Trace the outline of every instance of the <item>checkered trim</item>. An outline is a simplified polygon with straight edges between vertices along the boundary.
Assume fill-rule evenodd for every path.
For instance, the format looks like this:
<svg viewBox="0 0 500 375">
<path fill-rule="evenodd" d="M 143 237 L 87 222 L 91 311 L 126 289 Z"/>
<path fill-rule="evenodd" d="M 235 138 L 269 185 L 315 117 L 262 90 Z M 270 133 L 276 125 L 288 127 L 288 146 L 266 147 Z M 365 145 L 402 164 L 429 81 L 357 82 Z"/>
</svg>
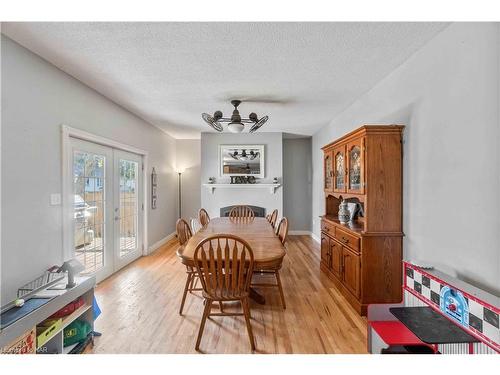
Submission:
<svg viewBox="0 0 500 375">
<path fill-rule="evenodd" d="M 469 307 L 469 330 L 477 337 L 484 341 L 500 353 L 499 308 L 490 305 L 478 299 L 434 276 L 427 273 L 423 270 L 407 262 L 403 262 L 405 279 L 404 287 L 405 289 L 430 306 L 440 311 L 440 291 L 442 287 L 447 286 L 461 291 L 466 299 Z"/>
</svg>

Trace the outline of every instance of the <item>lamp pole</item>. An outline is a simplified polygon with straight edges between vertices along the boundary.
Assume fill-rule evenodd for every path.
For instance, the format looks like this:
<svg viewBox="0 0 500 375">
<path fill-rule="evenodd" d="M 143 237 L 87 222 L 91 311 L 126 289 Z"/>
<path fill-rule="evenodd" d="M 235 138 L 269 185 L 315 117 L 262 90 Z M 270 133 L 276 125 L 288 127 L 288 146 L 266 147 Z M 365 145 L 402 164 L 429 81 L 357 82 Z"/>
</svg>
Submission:
<svg viewBox="0 0 500 375">
<path fill-rule="evenodd" d="M 181 218 L 181 173 L 183 173 L 179 171 L 178 174 L 178 218 Z"/>
</svg>

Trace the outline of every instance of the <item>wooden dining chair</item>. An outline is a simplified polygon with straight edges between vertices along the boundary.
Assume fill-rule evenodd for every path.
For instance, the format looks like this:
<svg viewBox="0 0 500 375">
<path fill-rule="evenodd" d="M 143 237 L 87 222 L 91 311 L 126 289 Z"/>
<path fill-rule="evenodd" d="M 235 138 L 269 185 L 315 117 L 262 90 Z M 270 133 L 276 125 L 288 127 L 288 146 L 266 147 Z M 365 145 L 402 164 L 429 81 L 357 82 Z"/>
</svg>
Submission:
<svg viewBox="0 0 500 375">
<path fill-rule="evenodd" d="M 229 215 L 230 218 L 254 218 L 255 215 L 253 210 L 248 206 L 244 205 L 239 205 L 233 207 L 230 212 Z"/>
<path fill-rule="evenodd" d="M 178 257 L 181 257 L 185 245 L 192 236 L 192 232 L 188 223 L 183 219 L 178 219 L 176 225 L 177 238 L 181 246 L 178 249 L 176 253 Z M 197 291 L 203 290 L 200 288 L 196 288 L 196 284 L 198 276 L 196 271 L 191 266 L 186 266 L 186 272 L 187 276 L 182 298 L 180 307 L 179 314 L 182 315 L 183 309 L 188 292 Z"/>
<path fill-rule="evenodd" d="M 253 272 L 256 274 L 274 274 L 276 279 L 276 284 L 262 283 L 254 283 L 252 282 L 251 286 L 256 287 L 278 287 L 283 308 L 286 309 L 286 304 L 283 289 L 279 272 L 281 268 L 281 263 L 278 267 L 272 267 L 260 269 Z M 283 245 L 285 245 L 287 239 L 288 229 L 288 219 L 285 217 L 283 217 L 280 222 L 278 226 L 277 235 Z"/>
<path fill-rule="evenodd" d="M 271 220 L 271 215 L 269 214 L 266 215 L 266 219 L 269 223 Z"/>
<path fill-rule="evenodd" d="M 278 226 L 277 233 L 278 236 L 283 245 L 285 245 L 288 233 L 288 219 L 285 217 L 283 217 L 280 222 Z"/>
<path fill-rule="evenodd" d="M 188 240 L 192 237 L 192 233 L 191 229 L 189 225 L 183 218 L 177 220 L 176 225 L 176 231 L 178 240 L 180 245 L 183 246 L 187 243 Z"/>
<path fill-rule="evenodd" d="M 203 208 L 202 207 L 199 211 L 198 215 L 199 221 L 202 226 L 203 227 L 207 226 L 210 221 L 210 218 L 207 211 Z"/>
<path fill-rule="evenodd" d="M 198 232 L 201 228 L 202 226 L 197 218 L 191 218 L 190 221 L 190 227 L 193 234 Z"/>
<path fill-rule="evenodd" d="M 194 264 L 199 275 L 203 290 L 203 296 L 205 300 L 205 306 L 196 343 L 195 349 L 199 350 L 206 320 L 210 316 L 244 316 L 252 350 L 255 350 L 255 342 L 250 321 L 249 291 L 253 270 L 254 257 L 253 252 L 249 244 L 241 238 L 230 234 L 217 234 L 207 238 L 199 243 L 194 251 Z M 243 313 L 229 313 L 225 312 L 211 313 L 212 303 L 215 301 L 223 302 L 232 301 L 240 301 Z"/>
<path fill-rule="evenodd" d="M 278 215 L 278 211 L 276 208 L 271 214 L 270 220 L 269 221 L 271 224 L 274 229 L 275 227 Z"/>
</svg>

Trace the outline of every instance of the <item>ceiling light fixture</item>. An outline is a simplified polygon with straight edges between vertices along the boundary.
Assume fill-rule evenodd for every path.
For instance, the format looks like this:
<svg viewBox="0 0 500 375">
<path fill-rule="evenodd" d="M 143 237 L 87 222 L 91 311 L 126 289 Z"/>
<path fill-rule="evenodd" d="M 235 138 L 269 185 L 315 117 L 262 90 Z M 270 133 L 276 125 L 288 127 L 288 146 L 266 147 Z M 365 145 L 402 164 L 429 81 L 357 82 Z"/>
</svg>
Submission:
<svg viewBox="0 0 500 375">
<path fill-rule="evenodd" d="M 232 118 L 224 118 L 222 112 L 218 111 L 214 112 L 213 117 L 206 113 L 202 113 L 202 117 L 204 121 L 208 123 L 212 128 L 219 132 L 223 131 L 222 123 L 228 123 L 227 129 L 233 133 L 241 133 L 244 129 L 245 123 L 249 123 L 253 124 L 249 131 L 251 134 L 257 130 L 268 120 L 268 116 L 265 116 L 259 119 L 256 113 L 250 113 L 248 118 L 241 118 L 237 107 L 241 104 L 241 100 L 232 100 L 231 103 L 235 108 L 231 117 Z"/>
<path fill-rule="evenodd" d="M 258 152 L 254 152 L 252 149 L 248 154 L 245 149 L 244 148 L 240 154 L 236 149 L 234 152 L 228 154 L 234 159 L 237 160 L 245 161 L 250 160 L 250 161 L 255 159 L 259 157 L 260 153 Z"/>
</svg>

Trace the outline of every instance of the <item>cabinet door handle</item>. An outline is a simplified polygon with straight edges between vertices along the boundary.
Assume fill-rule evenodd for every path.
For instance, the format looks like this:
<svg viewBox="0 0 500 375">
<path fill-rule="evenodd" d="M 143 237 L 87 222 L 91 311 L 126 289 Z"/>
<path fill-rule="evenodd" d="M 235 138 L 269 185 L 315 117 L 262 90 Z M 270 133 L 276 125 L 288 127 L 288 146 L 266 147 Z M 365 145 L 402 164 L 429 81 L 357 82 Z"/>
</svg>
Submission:
<svg viewBox="0 0 500 375">
<path fill-rule="evenodd" d="M 347 244 L 349 241 L 349 239 L 347 239 L 344 237 L 342 237 L 342 242 Z"/>
</svg>

